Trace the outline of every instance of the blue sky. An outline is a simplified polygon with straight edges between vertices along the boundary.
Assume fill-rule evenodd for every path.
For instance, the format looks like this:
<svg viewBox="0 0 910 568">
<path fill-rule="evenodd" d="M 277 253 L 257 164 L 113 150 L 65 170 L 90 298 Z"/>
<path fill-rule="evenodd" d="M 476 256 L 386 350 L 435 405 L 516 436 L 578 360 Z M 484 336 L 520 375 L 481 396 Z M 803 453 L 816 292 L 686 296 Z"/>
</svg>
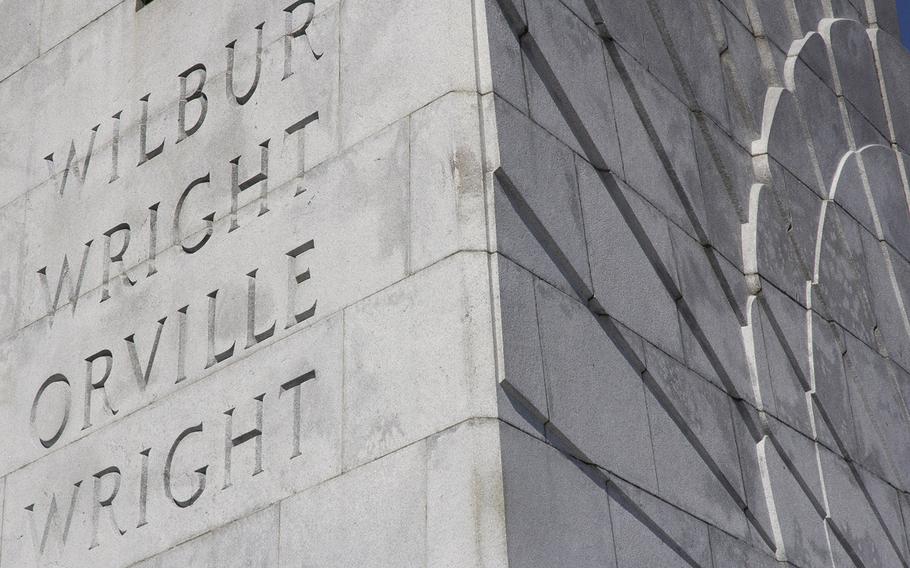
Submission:
<svg viewBox="0 0 910 568">
<path fill-rule="evenodd" d="M 899 14 L 902 37 L 904 45 L 910 48 L 910 0 L 896 0 Z"/>
</svg>

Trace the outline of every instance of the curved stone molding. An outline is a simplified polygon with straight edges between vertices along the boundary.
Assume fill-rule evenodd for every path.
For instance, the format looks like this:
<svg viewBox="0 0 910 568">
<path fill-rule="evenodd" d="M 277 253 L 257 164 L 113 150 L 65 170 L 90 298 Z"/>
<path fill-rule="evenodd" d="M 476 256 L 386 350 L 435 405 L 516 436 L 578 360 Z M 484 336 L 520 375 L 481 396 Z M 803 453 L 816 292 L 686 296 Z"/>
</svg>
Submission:
<svg viewBox="0 0 910 568">
<path fill-rule="evenodd" d="M 910 489 L 910 449 L 905 442 L 910 426 L 910 417 L 904 396 L 910 377 L 910 324 L 906 303 L 910 282 L 910 197 L 904 149 L 907 106 L 896 93 L 910 79 L 907 52 L 888 35 L 853 20 L 827 17 L 819 22 L 818 29 L 791 43 L 784 67 L 784 86 L 767 89 L 760 136 L 752 145 L 754 183 L 750 191 L 748 222 L 743 225 L 742 248 L 745 274 L 750 285 L 749 318 L 744 335 L 755 399 L 766 432 L 774 437 L 780 420 L 812 435 L 818 474 L 813 485 L 804 488 L 826 532 L 832 559 L 845 553 L 857 564 L 892 566 L 907 565 L 903 536 L 892 531 L 882 510 L 899 505 L 876 500 L 868 480 L 871 473 L 903 492 Z M 806 553 L 786 545 L 791 505 L 781 500 L 781 480 L 764 470 L 762 482 L 778 546 L 777 559 L 799 561 Z M 769 446 L 759 444 L 759 452 L 767 463 Z M 799 467 L 790 464 L 791 473 L 799 479 Z"/>
</svg>

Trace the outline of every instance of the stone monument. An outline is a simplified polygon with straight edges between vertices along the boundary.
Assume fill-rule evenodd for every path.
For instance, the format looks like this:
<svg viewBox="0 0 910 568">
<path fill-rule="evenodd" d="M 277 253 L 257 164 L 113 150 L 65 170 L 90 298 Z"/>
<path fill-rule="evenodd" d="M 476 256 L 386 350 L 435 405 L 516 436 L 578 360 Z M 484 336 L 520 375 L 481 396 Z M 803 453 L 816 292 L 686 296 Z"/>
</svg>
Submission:
<svg viewBox="0 0 910 568">
<path fill-rule="evenodd" d="M 892 0 L 0 0 L 0 568 L 331 567 L 898 567 L 910 564 L 910 54 L 901 45 Z"/>
</svg>

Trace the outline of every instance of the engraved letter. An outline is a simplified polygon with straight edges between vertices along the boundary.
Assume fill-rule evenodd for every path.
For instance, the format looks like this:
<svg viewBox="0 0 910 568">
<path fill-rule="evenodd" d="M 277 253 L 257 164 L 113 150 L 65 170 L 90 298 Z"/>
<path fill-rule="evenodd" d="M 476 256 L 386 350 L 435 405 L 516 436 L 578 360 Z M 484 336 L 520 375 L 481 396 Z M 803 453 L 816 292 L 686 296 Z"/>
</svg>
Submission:
<svg viewBox="0 0 910 568">
<path fill-rule="evenodd" d="M 149 207 L 149 229 L 150 233 L 149 242 L 148 270 L 147 275 L 147 278 L 157 273 L 156 263 L 157 253 L 157 240 L 158 224 L 157 219 L 160 202 Z"/>
<path fill-rule="evenodd" d="M 147 524 L 148 483 L 149 463 L 149 456 L 152 449 L 148 448 L 139 453 L 142 457 L 142 466 L 140 479 L 139 512 L 139 521 L 136 528 L 139 528 Z"/>
<path fill-rule="evenodd" d="M 32 405 L 30 415 L 30 423 L 33 430 L 44 448 L 49 449 L 57 442 L 65 429 L 68 421 L 71 403 L 71 393 L 69 380 L 63 374 L 54 374 L 45 380 L 37 392 Z M 56 383 L 60 383 L 66 385 L 66 398 L 63 415 L 60 424 L 54 433 L 50 438 L 42 438 L 36 427 L 37 412 L 40 401 L 43 395 L 48 388 Z"/>
<path fill-rule="evenodd" d="M 293 49 L 293 39 L 301 37 L 305 38 L 308 47 L 315 60 L 319 60 L 323 55 L 323 53 L 316 53 L 307 34 L 310 25 L 311 25 L 315 15 L 315 0 L 296 0 L 285 8 L 286 32 L 284 40 L 284 49 L 285 53 L 284 68 L 284 74 L 282 80 L 289 78 L 293 73 L 292 67 Z M 302 25 L 295 29 L 294 26 L 294 12 L 297 8 L 306 5 L 308 9 Z"/>
<path fill-rule="evenodd" d="M 165 322 L 167 318 L 158 319 L 158 326 L 146 367 L 143 371 L 135 343 L 135 334 L 132 334 L 125 338 L 127 345 L 135 378 L 139 387 L 143 390 L 147 387 Z"/>
<path fill-rule="evenodd" d="M 90 550 L 95 548 L 100 544 L 98 540 L 98 528 L 100 513 L 103 508 L 107 508 L 110 516 L 111 522 L 115 530 L 122 536 L 126 531 L 119 528 L 112 505 L 114 500 L 119 492 L 121 484 L 121 473 L 119 468 L 115 466 L 111 466 L 99 472 L 94 475 L 94 496 L 92 516 L 92 539 L 89 548 Z M 102 497 L 102 480 L 109 476 L 115 476 L 114 486 L 112 488 L 107 497 Z"/>
<path fill-rule="evenodd" d="M 288 127 L 285 131 L 286 135 L 290 136 L 299 131 L 303 133 L 298 140 L 298 157 L 299 163 L 298 176 L 302 176 L 306 170 L 306 159 L 305 128 L 310 124 L 320 119 L 318 111 L 312 113 Z M 298 187 L 295 193 L 295 197 L 306 191 Z"/>
<path fill-rule="evenodd" d="M 301 312 L 296 312 L 296 298 L 298 286 L 311 278 L 310 269 L 297 273 L 296 264 L 297 257 L 310 250 L 315 249 L 314 240 L 311 240 L 287 253 L 288 259 L 288 286 L 287 319 L 286 329 L 293 327 L 295 325 L 308 319 L 316 313 L 317 300 L 310 307 Z"/>
<path fill-rule="evenodd" d="M 52 316 L 58 308 L 65 280 L 70 291 L 69 300 L 74 312 L 79 298 L 85 270 L 92 241 L 88 241 L 84 246 L 83 255 L 77 279 L 74 286 L 71 280 L 68 256 L 64 256 L 59 278 L 57 283 L 55 295 L 51 298 L 51 288 L 47 276 L 47 266 L 43 267 L 37 271 L 39 275 L 39 279 L 43 288 L 48 309 L 48 316 Z"/>
<path fill-rule="evenodd" d="M 187 331 L 187 314 L 189 306 L 188 305 L 178 309 L 178 342 L 177 365 L 177 377 L 174 383 L 179 383 L 186 379 L 185 365 L 186 355 Z"/>
<path fill-rule="evenodd" d="M 180 508 L 186 508 L 192 505 L 202 494 L 206 486 L 206 479 L 207 465 L 194 471 L 197 475 L 198 483 L 196 490 L 188 498 L 183 500 L 175 498 L 172 491 L 171 476 L 171 470 L 174 456 L 179 445 L 186 437 L 193 433 L 203 433 L 203 423 L 198 424 L 198 425 L 188 428 L 179 434 L 171 447 L 167 456 L 164 471 L 164 486 L 166 495 L 170 499 Z"/>
<path fill-rule="evenodd" d="M 294 432 L 293 437 L 293 451 L 290 459 L 293 459 L 301 455 L 300 445 L 301 441 L 301 385 L 305 382 L 316 378 L 316 372 L 312 370 L 304 374 L 281 385 L 281 390 L 279 397 L 285 392 L 293 391 Z"/>
<path fill-rule="evenodd" d="M 262 54 L 263 32 L 264 22 L 256 27 L 257 33 L 256 66 L 253 82 L 249 90 L 243 95 L 239 97 L 235 94 L 234 86 L 235 56 L 234 52 L 236 41 L 232 41 L 226 46 L 227 51 L 226 91 L 228 100 L 241 106 L 246 104 L 251 98 L 257 89 L 260 78 L 262 63 Z"/>
<path fill-rule="evenodd" d="M 105 239 L 102 284 L 101 303 L 111 298 L 109 289 L 110 277 L 110 268 L 112 263 L 119 263 L 121 276 L 125 284 L 129 286 L 135 285 L 136 281 L 131 279 L 123 263 L 123 257 L 130 244 L 131 234 L 130 224 L 122 223 L 104 232 Z M 123 243 L 119 251 L 115 254 L 111 254 L 111 237 L 115 234 L 123 231 L 124 235 Z"/>
<path fill-rule="evenodd" d="M 208 107 L 208 100 L 207 96 L 203 91 L 206 81 L 207 72 L 205 65 L 200 63 L 188 69 L 179 75 L 180 83 L 180 93 L 178 107 L 178 135 L 176 143 L 179 143 L 195 133 L 201 126 L 206 118 Z M 199 100 L 200 106 L 199 116 L 194 124 L 190 127 L 186 129 L 186 105 L 195 100 Z M 192 93 L 187 94 L 187 80 L 189 76 L 197 71 L 200 72 L 198 85 Z"/>
<path fill-rule="evenodd" d="M 155 148 L 150 151 L 147 150 L 148 143 L 147 143 L 149 120 L 149 101 L 150 93 L 139 99 L 142 103 L 142 113 L 140 125 L 140 158 L 138 165 L 140 166 L 162 153 L 164 146 L 164 140 Z"/>
<path fill-rule="evenodd" d="M 86 375 L 85 390 L 84 413 L 84 421 L 82 430 L 86 430 L 92 426 L 91 420 L 92 414 L 92 395 L 94 390 L 101 390 L 103 400 L 105 407 L 111 415 L 116 415 L 119 411 L 112 408 L 105 387 L 106 382 L 109 378 L 111 374 L 113 363 L 113 357 L 110 350 L 105 349 L 91 356 L 86 359 Z M 105 371 L 102 378 L 97 381 L 93 381 L 93 374 L 94 362 L 99 358 L 104 358 L 106 365 Z"/>
<path fill-rule="evenodd" d="M 180 235 L 180 224 L 181 214 L 186 200 L 192 190 L 196 187 L 202 184 L 209 184 L 211 175 L 207 174 L 190 183 L 181 195 L 176 205 L 172 230 L 175 244 L 181 244 L 183 250 L 189 254 L 193 254 L 202 248 L 208 241 L 212 234 L 213 230 L 215 213 L 213 212 L 205 216 L 203 219 L 206 223 L 206 232 L 196 244 L 189 246 L 182 243 L 182 238 Z"/>
<path fill-rule="evenodd" d="M 255 464 L 252 476 L 257 475 L 263 471 L 262 464 L 262 437 L 263 415 L 263 402 L 265 394 L 263 393 L 253 399 L 257 401 L 256 420 L 256 427 L 233 438 L 233 415 L 235 407 L 225 411 L 226 418 L 225 437 L 225 452 L 224 473 L 225 477 L 223 489 L 227 489 L 232 485 L 231 476 L 231 470 L 232 452 L 234 448 L 251 440 L 255 440 Z"/>
<path fill-rule="evenodd" d="M 30 523 L 33 539 L 38 555 L 44 554 L 51 527 L 57 524 L 58 505 L 57 504 L 56 493 L 51 498 L 43 533 L 39 542 L 34 519 L 34 503 L 24 508 L 31 513 L 30 519 Z M 74 488 L 71 495 L 69 509 L 64 523 L 61 542 L 66 544 L 76 504 L 79 491 L 82 481 L 74 483 Z"/>
<path fill-rule="evenodd" d="M 217 289 L 208 294 L 209 301 L 208 304 L 208 352 L 206 368 L 207 369 L 231 357 L 234 353 L 236 341 L 232 341 L 231 345 L 222 351 L 216 353 L 215 341 L 216 339 L 216 306 L 218 289 Z"/>
<path fill-rule="evenodd" d="M 62 174 L 59 191 L 59 195 L 63 195 L 71 171 L 80 182 L 84 183 L 86 177 L 93 152 L 93 148 L 98 129 L 101 125 L 97 125 L 91 129 L 91 135 L 87 151 L 80 171 L 79 163 L 75 159 L 76 151 L 75 142 L 71 141 L 70 147 L 65 168 Z M 56 174 L 56 166 L 53 152 L 45 157 L 49 172 L 52 177 Z"/>
<path fill-rule="evenodd" d="M 256 332 L 256 276 L 259 269 L 256 269 L 247 274 L 248 278 L 247 327 L 247 349 L 273 336 L 276 326 L 276 320 L 272 320 L 271 325 L 266 329 L 260 332 Z"/>
<path fill-rule="evenodd" d="M 269 146 L 270 140 L 266 140 L 260 144 L 261 152 L 260 160 L 261 164 L 260 168 L 260 172 L 242 182 L 239 181 L 239 164 L 241 155 L 231 160 L 232 182 L 231 205 L 231 221 L 229 232 L 233 231 L 239 227 L 237 219 L 239 206 L 238 203 L 240 193 L 245 190 L 257 184 L 261 184 L 260 189 L 260 209 L 258 215 L 263 215 L 269 211 L 267 204 L 268 185 Z"/>
<path fill-rule="evenodd" d="M 112 154 L 111 175 L 109 181 L 110 184 L 119 179 L 119 148 L 121 139 L 120 124 L 122 111 L 119 111 L 112 116 L 113 121 L 112 146 Z"/>
</svg>

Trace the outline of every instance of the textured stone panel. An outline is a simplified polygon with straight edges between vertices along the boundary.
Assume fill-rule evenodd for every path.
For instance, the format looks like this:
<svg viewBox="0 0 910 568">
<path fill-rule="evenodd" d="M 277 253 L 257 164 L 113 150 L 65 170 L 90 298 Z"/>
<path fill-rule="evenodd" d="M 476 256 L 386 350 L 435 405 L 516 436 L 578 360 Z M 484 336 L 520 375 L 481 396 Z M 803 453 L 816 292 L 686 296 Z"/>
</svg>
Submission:
<svg viewBox="0 0 910 568">
<path fill-rule="evenodd" d="M 601 328 L 597 318 L 581 305 L 546 284 L 539 284 L 537 288 L 541 338 L 550 404 L 550 422 L 596 463 L 603 464 L 646 487 L 656 488 L 656 480 L 644 388 L 641 378 L 625 360 L 623 354 Z"/>
<path fill-rule="evenodd" d="M 164 568 L 181 565 L 203 568 L 250 568 L 278 565 L 279 507 L 276 505 L 225 526 L 145 561 L 136 564 L 131 568 Z"/>
<path fill-rule="evenodd" d="M 555 566 L 564 563 L 584 567 L 617 567 L 614 550 L 613 532 L 606 488 L 606 479 L 590 467 L 574 460 L 537 440 L 508 426 L 502 426 L 505 503 L 509 515 L 507 525 L 510 566 L 526 568 Z"/>
<path fill-rule="evenodd" d="M 16 496 L 6 503 L 2 566 L 26 567 L 59 564 L 74 566 L 127 565 L 254 511 L 288 495 L 341 473 L 342 383 L 342 336 L 340 316 L 336 316 L 260 351 L 95 433 L 11 473 L 7 478 L 8 494 Z M 66 532 L 66 521 L 72 506 L 74 512 Z"/>
<path fill-rule="evenodd" d="M 39 32 L 41 24 L 41 3 L 28 0 L 9 0 L 0 5 L 0 17 L 7 24 L 5 28 L 7 32 L 0 42 L 0 49 L 4 54 L 4 59 L 0 66 L 0 79 L 4 79 L 20 69 L 29 62 L 38 56 L 40 48 L 39 41 Z"/>
<path fill-rule="evenodd" d="M 472 416 L 482 416 L 492 412 L 494 378 L 487 261 L 485 255 L 464 253 L 450 258 L 345 310 L 345 422 L 344 426 L 345 466 L 350 467 L 369 461 Z"/>
</svg>

